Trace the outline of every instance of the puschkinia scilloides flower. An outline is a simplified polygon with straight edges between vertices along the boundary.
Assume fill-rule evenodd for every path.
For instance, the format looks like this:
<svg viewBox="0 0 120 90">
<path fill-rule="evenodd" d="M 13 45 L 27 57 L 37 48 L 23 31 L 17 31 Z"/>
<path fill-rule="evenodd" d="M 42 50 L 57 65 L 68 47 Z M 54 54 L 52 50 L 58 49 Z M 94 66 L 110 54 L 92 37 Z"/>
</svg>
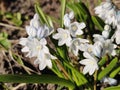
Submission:
<svg viewBox="0 0 120 90">
<path fill-rule="evenodd" d="M 69 27 L 70 35 L 71 33 L 72 37 L 77 37 L 77 35 L 82 35 L 83 33 L 82 28 L 83 30 L 86 26 L 84 22 L 78 23 L 79 22 L 74 22 L 70 24 Z"/>
<path fill-rule="evenodd" d="M 117 80 L 113 78 L 108 77 L 104 77 L 101 81 L 101 83 L 107 84 L 112 86 L 117 84 Z"/>
<path fill-rule="evenodd" d="M 63 17 L 65 27 L 69 27 L 70 24 L 72 19 L 74 18 L 74 12 L 72 10 L 70 13 L 66 13 L 64 16 L 64 19 Z"/>
<path fill-rule="evenodd" d="M 58 43 L 59 46 L 61 46 L 65 44 L 68 46 L 70 46 L 72 38 L 71 38 L 69 30 L 67 29 L 58 28 L 57 31 L 59 32 L 53 35 L 53 37 L 54 39 L 59 40 Z"/>
<path fill-rule="evenodd" d="M 120 30 L 120 9 L 116 8 L 118 7 L 114 5 L 116 4 L 113 4 L 112 0 L 106 0 L 106 2 L 104 2 L 100 5 L 95 8 L 95 12 L 98 16 L 104 20 L 106 24 L 112 25 L 112 28 L 116 29 L 113 31 L 115 31 L 112 38 L 113 39 L 115 40 L 117 44 L 120 44 L 120 38 L 119 40 Z M 103 32 L 104 35 L 106 32 Z"/>
<path fill-rule="evenodd" d="M 86 66 L 84 67 L 83 71 L 83 74 L 85 74 L 89 73 L 89 75 L 92 75 L 95 71 L 99 69 L 97 62 L 98 62 L 98 59 L 87 52 L 84 52 L 83 55 L 86 59 L 81 60 L 79 63 Z"/>
<path fill-rule="evenodd" d="M 86 39 L 76 38 L 71 41 L 71 45 L 69 47 L 69 51 L 71 52 L 76 56 L 78 56 L 78 51 L 81 50 L 81 44 L 84 44 L 89 42 L 90 41 Z"/>
<path fill-rule="evenodd" d="M 48 36 L 52 33 L 53 33 L 54 29 L 51 27 L 49 27 L 45 24 L 41 24 L 40 21 L 38 14 L 35 14 L 33 18 L 30 22 L 30 25 L 28 26 L 26 26 L 26 31 L 29 37 L 32 38 L 38 38 L 39 39 L 44 38 Z"/>
<path fill-rule="evenodd" d="M 26 52 L 28 54 L 25 56 L 32 58 L 30 57 L 34 57 L 38 58 L 34 61 L 35 64 L 39 64 L 39 69 L 42 70 L 47 66 L 50 68 L 52 68 L 52 64 L 51 59 L 57 59 L 57 58 L 50 54 L 48 47 L 46 46 L 47 44 L 47 42 L 45 38 L 51 34 L 54 30 L 52 27 L 48 27 L 46 24 L 42 24 L 40 23 L 40 19 L 38 15 L 39 14 L 35 14 L 33 18 L 30 22 L 30 26 L 26 26 L 26 29 L 28 36 L 27 38 L 21 38 L 19 43 L 24 46 L 22 50 L 22 52 Z"/>
</svg>

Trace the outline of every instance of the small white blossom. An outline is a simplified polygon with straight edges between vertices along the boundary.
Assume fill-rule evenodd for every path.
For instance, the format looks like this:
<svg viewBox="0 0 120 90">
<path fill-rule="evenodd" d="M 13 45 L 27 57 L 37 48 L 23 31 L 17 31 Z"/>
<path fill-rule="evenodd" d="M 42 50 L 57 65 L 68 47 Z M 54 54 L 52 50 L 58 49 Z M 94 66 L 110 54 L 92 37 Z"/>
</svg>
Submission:
<svg viewBox="0 0 120 90">
<path fill-rule="evenodd" d="M 102 53 L 103 46 L 101 42 L 98 41 L 94 43 L 92 52 L 93 52 L 94 55 L 100 58 Z"/>
<path fill-rule="evenodd" d="M 99 53 L 100 51 L 99 55 L 101 55 L 98 57 L 103 56 L 107 54 L 111 54 L 109 55 L 115 56 L 116 54 L 115 48 L 118 47 L 114 44 L 113 43 L 112 39 L 108 39 L 101 35 L 97 34 L 95 34 L 94 36 L 93 34 L 94 40 L 94 42 L 99 44 L 95 46 L 98 46 L 96 48 L 97 52 L 99 49 L 100 50 Z M 98 49 L 98 50 L 97 50 L 97 49 Z"/>
<path fill-rule="evenodd" d="M 20 44 L 24 46 L 24 49 L 23 47 L 22 52 L 26 52 L 29 53 L 25 56 L 30 57 L 35 57 L 39 54 L 45 52 L 49 52 L 49 51 L 46 45 L 47 43 L 46 39 L 44 39 L 44 38 L 40 40 L 40 41 L 35 38 L 31 39 L 32 38 L 21 38 L 20 40 Z"/>
<path fill-rule="evenodd" d="M 36 38 L 41 39 L 46 37 L 50 35 L 54 30 L 52 27 L 48 27 L 47 25 L 43 24 L 40 23 L 40 20 L 38 14 L 35 14 L 33 18 L 30 22 L 30 26 L 26 26 L 26 31 L 29 36 L 29 38 Z"/>
<path fill-rule="evenodd" d="M 106 25 L 105 24 L 104 29 L 102 32 L 102 36 L 106 39 L 110 38 L 109 37 L 110 31 L 111 31 L 111 27 L 108 25 Z"/>
<path fill-rule="evenodd" d="M 101 81 L 102 83 L 111 85 L 112 86 L 117 84 L 117 80 L 109 77 L 104 77 Z"/>
<path fill-rule="evenodd" d="M 81 60 L 79 63 L 85 65 L 85 66 L 83 70 L 83 74 L 89 73 L 89 75 L 91 75 L 96 71 L 94 70 L 98 70 L 98 63 L 97 65 L 98 59 L 90 55 L 89 53 L 85 52 L 83 54 L 86 59 Z"/>
<path fill-rule="evenodd" d="M 35 27 L 33 28 L 38 29 L 41 25 L 39 17 L 37 13 L 33 16 L 33 19 L 31 19 L 30 24 L 30 26 Z"/>
<path fill-rule="evenodd" d="M 74 18 L 74 12 L 72 10 L 68 15 L 68 13 L 64 15 L 63 21 L 64 19 L 64 25 L 67 27 L 69 27 L 70 24 L 72 19 Z"/>
<path fill-rule="evenodd" d="M 93 35 L 94 39 L 94 42 L 100 41 L 103 42 L 107 39 L 102 35 L 96 34 Z"/>
<path fill-rule="evenodd" d="M 45 69 L 46 66 L 49 66 L 47 67 L 52 68 L 52 64 L 51 59 L 57 59 L 57 58 L 49 53 L 50 52 L 44 53 L 45 52 L 41 53 L 40 53 L 37 58 L 34 62 L 34 64 L 39 64 L 39 69 L 41 70 Z"/>
<path fill-rule="evenodd" d="M 72 10 L 69 14 L 69 18 L 72 19 L 74 18 L 74 12 Z"/>
<path fill-rule="evenodd" d="M 83 23 L 74 22 L 69 25 L 70 35 L 71 33 L 72 37 L 76 37 L 78 35 L 82 35 L 83 33 L 82 28 L 83 30 L 86 26 L 85 23 L 81 22 Z"/>
<path fill-rule="evenodd" d="M 58 43 L 59 46 L 62 46 L 63 44 L 67 44 L 65 45 L 70 46 L 72 38 L 71 39 L 70 32 L 69 31 L 65 29 L 65 30 L 61 28 L 59 28 L 57 29 L 58 33 L 54 34 L 53 37 L 55 39 L 59 40 Z"/>
<path fill-rule="evenodd" d="M 69 46 L 69 50 L 71 53 L 72 51 L 74 55 L 77 56 L 78 55 L 78 51 L 81 49 L 80 45 L 86 43 L 90 42 L 88 40 L 79 38 L 76 38 L 72 40 L 71 43 L 70 48 Z"/>
<path fill-rule="evenodd" d="M 120 25 L 120 10 L 118 9 L 117 8 L 112 2 L 111 0 L 106 0 L 108 1 L 104 2 L 100 5 L 95 8 L 95 12 L 98 16 L 104 20 L 106 24 L 112 25 L 114 29 L 118 26 Z"/>
<path fill-rule="evenodd" d="M 101 44 L 103 44 L 102 55 L 103 56 L 107 54 L 109 54 L 113 56 L 117 55 L 116 54 L 115 48 L 118 46 L 114 44 L 113 45 L 112 40 L 108 39 L 106 40 Z"/>
<path fill-rule="evenodd" d="M 52 33 L 53 33 L 54 29 L 45 25 L 43 25 L 39 27 L 37 33 L 37 38 L 39 39 L 44 38 L 48 36 Z"/>
<path fill-rule="evenodd" d="M 112 37 L 112 40 L 115 39 L 115 42 L 118 44 L 120 44 L 120 26 L 118 27 L 117 28 L 117 29 Z"/>
<path fill-rule="evenodd" d="M 102 56 L 101 55 L 101 52 L 102 46 L 100 42 L 96 42 L 92 45 L 93 44 L 84 43 L 86 44 L 81 44 L 80 46 L 80 50 L 86 52 L 87 52 L 92 55 L 94 55 L 98 57 Z"/>
</svg>

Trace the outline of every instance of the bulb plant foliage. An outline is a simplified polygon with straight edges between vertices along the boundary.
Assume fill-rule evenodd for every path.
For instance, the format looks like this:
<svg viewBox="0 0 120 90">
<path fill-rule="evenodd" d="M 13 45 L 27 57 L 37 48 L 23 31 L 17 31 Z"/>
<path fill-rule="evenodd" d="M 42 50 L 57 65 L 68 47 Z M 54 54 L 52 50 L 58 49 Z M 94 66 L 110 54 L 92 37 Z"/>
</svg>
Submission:
<svg viewBox="0 0 120 90">
<path fill-rule="evenodd" d="M 26 57 L 33 58 L 31 57 L 36 57 L 34 64 L 36 64 L 39 66 L 39 70 L 43 70 L 43 69 L 47 68 L 54 72 L 58 78 L 61 78 L 61 83 L 66 83 L 64 80 L 69 81 L 69 85 L 65 84 L 63 86 L 65 85 L 68 89 L 73 90 L 77 89 L 78 90 L 98 90 L 98 88 L 100 88 L 104 87 L 104 90 L 120 90 L 120 83 L 119 79 L 120 75 L 120 9 L 118 9 L 116 5 L 113 4 L 112 0 L 106 0 L 105 2 L 101 2 L 101 4 L 95 7 L 94 12 L 95 10 L 95 14 L 93 17 L 90 13 L 87 6 L 81 1 L 77 2 L 70 0 L 68 3 L 67 0 L 61 0 L 61 20 L 59 22 L 55 19 L 43 13 L 43 12 L 37 3 L 35 6 L 36 13 L 31 21 L 29 26 L 26 26 L 26 31 L 28 35 L 28 37 L 21 38 L 19 44 L 23 45 L 22 51 L 27 53 Z M 47 41 L 48 37 L 50 39 L 52 43 L 52 44 L 56 47 L 52 48 Z M 59 23 L 59 26 L 56 31 L 55 28 L 54 23 Z M 44 83 L 53 83 L 48 80 Z M 60 84 L 59 81 L 55 81 L 56 84 Z M 67 9 L 70 12 L 66 12 Z M 52 80 L 53 76 L 50 80 Z M 40 77 L 42 76 L 41 74 Z M 62 81 L 64 78 L 63 82 Z"/>
</svg>

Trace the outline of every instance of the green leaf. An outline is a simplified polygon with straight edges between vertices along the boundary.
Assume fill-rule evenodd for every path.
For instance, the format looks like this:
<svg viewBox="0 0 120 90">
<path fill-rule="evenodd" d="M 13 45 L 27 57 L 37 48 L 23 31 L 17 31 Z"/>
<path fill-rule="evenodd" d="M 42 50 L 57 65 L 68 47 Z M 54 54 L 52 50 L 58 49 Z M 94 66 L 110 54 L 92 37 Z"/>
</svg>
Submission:
<svg viewBox="0 0 120 90">
<path fill-rule="evenodd" d="M 102 57 L 102 58 L 99 63 L 98 63 L 101 68 L 106 62 L 108 58 L 109 57 L 106 56 Z"/>
<path fill-rule="evenodd" d="M 72 66 L 68 63 L 66 62 L 64 62 L 65 66 L 71 70 L 73 72 L 71 73 L 75 75 L 71 75 L 75 78 L 73 79 L 78 81 L 75 81 L 79 87 L 80 86 L 88 83 L 87 79 L 85 78 L 83 74 L 78 71 Z"/>
<path fill-rule="evenodd" d="M 4 32 L 0 33 L 0 39 L 2 37 L 6 39 L 8 38 L 8 34 Z"/>
<path fill-rule="evenodd" d="M 114 58 L 107 67 L 98 74 L 98 80 L 100 80 L 105 76 L 114 68 L 118 61 L 118 58 Z"/>
<path fill-rule="evenodd" d="M 63 20 L 65 12 L 66 2 L 66 0 L 61 0 L 61 27 L 65 26 L 64 25 L 64 20 Z"/>
<path fill-rule="evenodd" d="M 112 72 L 111 73 L 109 76 L 112 78 L 114 78 L 120 71 L 120 66 L 119 66 Z"/>
<path fill-rule="evenodd" d="M 60 78 L 56 76 L 52 75 L 12 75 L 8 74 L 10 75 L 0 75 L 0 82 L 5 82 L 20 83 L 48 83 L 57 84 L 68 87 L 69 89 L 74 90 L 75 86 L 71 81 L 63 79 L 64 78 Z"/>
<path fill-rule="evenodd" d="M 118 86 L 114 86 L 103 89 L 104 90 L 120 90 L 120 85 Z"/>
<path fill-rule="evenodd" d="M 50 26 L 45 15 L 42 10 L 39 6 L 38 4 L 35 4 L 34 8 L 35 7 L 36 14 L 37 12 L 40 18 L 40 22 L 43 24 L 45 24 L 45 23 L 49 26 Z"/>
<path fill-rule="evenodd" d="M 4 47 L 4 48 L 8 50 L 9 48 L 10 50 L 11 44 L 7 39 L 1 39 L 0 37 L 0 45 Z"/>
<path fill-rule="evenodd" d="M 92 16 L 92 20 L 94 24 L 95 24 L 100 31 L 103 31 L 104 30 L 104 26 L 105 24 L 102 19 L 101 19 L 97 16 Z"/>
<path fill-rule="evenodd" d="M 13 54 L 13 58 L 21 65 L 24 66 L 24 64 L 20 57 L 20 56 Z"/>
<path fill-rule="evenodd" d="M 52 70 L 58 77 L 63 78 L 64 78 L 64 77 L 60 71 L 57 65 L 53 59 L 52 62 Z"/>
</svg>

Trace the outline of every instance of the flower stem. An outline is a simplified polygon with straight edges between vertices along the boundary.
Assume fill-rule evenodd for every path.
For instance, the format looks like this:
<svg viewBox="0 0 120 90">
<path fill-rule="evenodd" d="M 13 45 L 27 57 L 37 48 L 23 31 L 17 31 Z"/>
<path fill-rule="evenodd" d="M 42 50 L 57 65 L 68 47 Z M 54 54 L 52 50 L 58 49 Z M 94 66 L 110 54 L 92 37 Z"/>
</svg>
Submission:
<svg viewBox="0 0 120 90">
<path fill-rule="evenodd" d="M 94 90 L 97 90 L 96 86 L 97 82 L 97 71 L 95 71 L 94 76 Z"/>
</svg>

